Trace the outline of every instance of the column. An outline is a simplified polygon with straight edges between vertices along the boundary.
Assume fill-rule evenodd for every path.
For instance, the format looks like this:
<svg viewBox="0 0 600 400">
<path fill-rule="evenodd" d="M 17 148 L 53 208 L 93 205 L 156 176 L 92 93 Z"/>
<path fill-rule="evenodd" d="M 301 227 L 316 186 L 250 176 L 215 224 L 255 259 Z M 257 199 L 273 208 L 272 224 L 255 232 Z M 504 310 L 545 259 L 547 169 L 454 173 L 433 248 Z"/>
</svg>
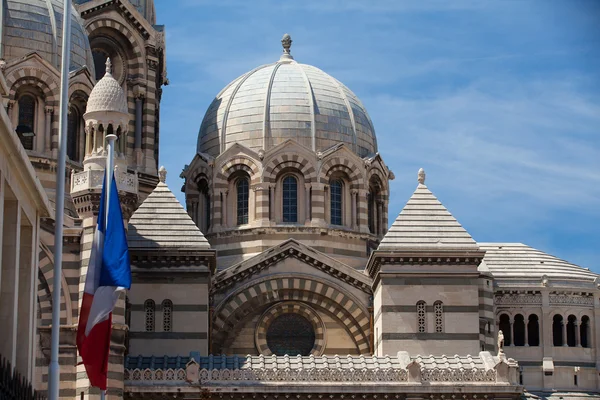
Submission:
<svg viewBox="0 0 600 400">
<path fill-rule="evenodd" d="M 567 324 L 565 319 L 564 318 L 561 324 L 562 329 L 562 333 L 563 347 L 567 347 L 568 346 L 567 341 Z"/>
<path fill-rule="evenodd" d="M 16 103 L 16 101 L 14 100 L 9 100 L 7 104 L 6 109 L 9 119 L 14 126 L 18 125 L 14 122 L 16 122 L 14 119 L 14 106 Z"/>
<path fill-rule="evenodd" d="M 525 318 L 524 323 L 525 323 L 524 336 L 524 346 L 528 347 L 529 346 L 528 339 L 528 327 L 529 323 L 528 318 Z"/>
<path fill-rule="evenodd" d="M 0 297 L 1 295 L 2 271 L 2 265 L 3 243 L 3 231 L 2 227 L 4 226 L 4 201 L 6 186 L 3 175 L 0 169 Z"/>
<path fill-rule="evenodd" d="M 383 234 L 383 201 L 381 200 L 377 200 L 377 226 L 376 231 L 378 236 L 382 236 Z"/>
<path fill-rule="evenodd" d="M 514 347 L 515 345 L 515 337 L 514 324 L 514 320 L 511 319 L 510 321 L 510 325 L 511 339 L 510 347 Z"/>
<path fill-rule="evenodd" d="M 271 186 L 270 184 L 269 197 L 270 197 L 269 204 L 269 217 L 270 221 L 274 223 L 276 221 L 275 214 L 275 194 L 276 184 L 272 184 Z"/>
<path fill-rule="evenodd" d="M 221 223 L 222 227 L 227 227 L 228 225 L 227 212 L 228 205 L 227 198 L 228 191 L 223 189 L 222 194 L 222 208 L 221 206 L 222 212 L 222 218 Z"/>
<path fill-rule="evenodd" d="M 30 337 L 33 333 L 33 329 L 31 313 L 35 308 L 31 301 L 33 299 L 31 295 L 34 285 L 32 278 L 32 246 L 33 228 L 27 219 L 24 214 L 22 220 L 24 224 L 20 226 L 21 233 L 20 236 L 18 283 L 17 330 L 17 353 L 16 366 L 19 371 L 26 376 L 30 375 L 30 368 L 33 358 L 33 350 L 31 347 Z"/>
<path fill-rule="evenodd" d="M 87 127 L 84 127 L 85 137 L 85 144 L 84 159 L 91 154 L 91 143 L 92 128 L 88 129 Z"/>
<path fill-rule="evenodd" d="M 0 293 L 0 325 L 2 328 L 2 339 L 0 342 L 0 354 L 4 355 L 15 367 L 17 358 L 17 327 L 18 305 L 19 266 L 20 244 L 20 219 L 21 217 L 20 208 L 17 200 L 8 200 L 5 195 L 4 211 L 2 253 Z"/>
<path fill-rule="evenodd" d="M 44 152 L 48 153 L 51 151 L 52 131 L 52 121 L 53 107 L 47 106 L 44 108 L 45 114 L 45 123 Z"/>
<path fill-rule="evenodd" d="M 311 221 L 310 214 L 311 216 L 311 184 L 309 183 L 305 183 L 305 225 L 309 225 Z"/>
<path fill-rule="evenodd" d="M 258 225 L 263 226 L 268 225 L 269 219 L 269 205 L 270 201 L 269 194 L 269 187 L 263 184 L 258 185 L 253 188 L 254 196 L 254 223 Z"/>
<path fill-rule="evenodd" d="M 143 101 L 144 97 L 142 93 L 140 93 L 141 88 L 134 91 L 135 95 L 135 129 L 134 146 L 134 150 L 135 164 L 138 166 L 142 166 L 143 161 L 142 158 L 142 137 L 143 115 L 142 111 L 143 109 Z"/>
<path fill-rule="evenodd" d="M 77 161 L 80 162 L 85 158 L 86 150 L 86 141 L 85 122 L 79 113 L 78 115 L 79 119 L 77 127 L 78 143 Z"/>
<path fill-rule="evenodd" d="M 354 231 L 357 227 L 357 200 L 358 190 L 356 189 L 352 189 L 351 192 L 351 222 L 350 226 Z"/>
<path fill-rule="evenodd" d="M 581 347 L 580 334 L 579 323 L 578 325 L 577 320 L 574 324 L 575 343 L 576 347 Z"/>
</svg>

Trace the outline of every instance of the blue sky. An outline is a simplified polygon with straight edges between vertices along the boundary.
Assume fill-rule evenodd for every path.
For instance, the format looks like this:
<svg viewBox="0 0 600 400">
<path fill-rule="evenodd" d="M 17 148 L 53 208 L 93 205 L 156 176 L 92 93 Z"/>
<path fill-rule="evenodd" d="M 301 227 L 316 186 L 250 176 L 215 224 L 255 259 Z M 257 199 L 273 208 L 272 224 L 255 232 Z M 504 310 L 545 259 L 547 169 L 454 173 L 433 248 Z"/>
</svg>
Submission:
<svg viewBox="0 0 600 400">
<path fill-rule="evenodd" d="M 205 111 L 216 94 L 233 79 L 259 65 L 276 61 L 281 53 L 280 38 L 285 32 L 293 37 L 292 53 L 298 62 L 315 65 L 346 84 L 364 103 L 373 121 L 381 155 L 397 178 L 391 182 L 390 224 L 415 189 L 418 168 L 424 167 L 429 187 L 477 241 L 522 242 L 600 273 L 600 1 L 374 1 L 336 0 L 304 1 L 218 0 L 156 0 L 158 22 L 166 25 L 169 86 L 164 88 L 161 112 L 161 162 L 170 171 L 168 182 L 183 203 L 179 173 L 194 156 L 198 131 Z"/>
</svg>

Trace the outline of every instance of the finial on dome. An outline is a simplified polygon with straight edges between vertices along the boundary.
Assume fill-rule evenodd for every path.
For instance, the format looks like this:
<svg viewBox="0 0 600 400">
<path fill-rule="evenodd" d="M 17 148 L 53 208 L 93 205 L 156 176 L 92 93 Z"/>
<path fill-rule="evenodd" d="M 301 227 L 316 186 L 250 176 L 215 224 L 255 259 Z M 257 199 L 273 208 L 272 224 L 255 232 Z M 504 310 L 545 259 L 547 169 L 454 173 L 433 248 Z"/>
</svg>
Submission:
<svg viewBox="0 0 600 400">
<path fill-rule="evenodd" d="M 112 68 L 112 64 L 109 56 L 106 61 L 106 68 L 105 70 L 106 74 L 110 75 L 111 73 Z"/>
<path fill-rule="evenodd" d="M 420 184 L 424 184 L 425 182 L 426 175 L 424 169 L 422 168 L 420 168 L 418 172 L 418 181 Z"/>
<path fill-rule="evenodd" d="M 292 44 L 292 40 L 290 35 L 286 33 L 287 34 L 284 34 L 281 41 L 283 48 L 283 54 L 280 59 L 294 59 L 291 55 L 290 50 Z"/>
<path fill-rule="evenodd" d="M 158 172 L 159 177 L 159 181 L 163 183 L 167 182 L 166 181 L 167 170 L 166 169 L 164 166 L 161 166 Z"/>
</svg>

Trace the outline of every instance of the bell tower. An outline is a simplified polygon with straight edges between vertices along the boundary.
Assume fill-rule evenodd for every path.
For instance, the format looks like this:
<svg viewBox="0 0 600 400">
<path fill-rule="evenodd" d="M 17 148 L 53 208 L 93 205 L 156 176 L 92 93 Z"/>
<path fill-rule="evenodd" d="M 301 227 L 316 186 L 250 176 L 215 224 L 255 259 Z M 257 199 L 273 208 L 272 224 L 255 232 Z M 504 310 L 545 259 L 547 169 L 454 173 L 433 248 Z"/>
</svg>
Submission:
<svg viewBox="0 0 600 400">
<path fill-rule="evenodd" d="M 106 137 L 109 133 L 117 135 L 115 150 L 115 175 L 125 224 L 137 206 L 139 189 L 137 175 L 127 171 L 126 149 L 129 115 L 124 91 L 111 73 L 112 64 L 110 58 L 106 62 L 104 76 L 96 84 L 90 95 L 84 116 L 86 137 L 85 144 L 85 156 L 83 162 L 83 171 L 72 174 L 71 185 L 71 195 L 82 222 L 83 231 L 81 243 L 81 265 L 79 278 L 80 288 L 84 285 L 89 264 L 90 250 L 97 223 L 102 186 L 104 179 L 107 154 Z M 125 305 L 123 296 L 118 302 L 113 315 L 113 328 L 108 370 L 109 376 L 123 373 L 124 348 L 126 329 L 124 314 Z M 77 369 L 78 378 L 76 383 L 77 393 L 97 390 L 90 388 L 84 366 L 78 364 Z M 123 380 L 108 380 L 108 396 L 123 397 Z"/>
</svg>

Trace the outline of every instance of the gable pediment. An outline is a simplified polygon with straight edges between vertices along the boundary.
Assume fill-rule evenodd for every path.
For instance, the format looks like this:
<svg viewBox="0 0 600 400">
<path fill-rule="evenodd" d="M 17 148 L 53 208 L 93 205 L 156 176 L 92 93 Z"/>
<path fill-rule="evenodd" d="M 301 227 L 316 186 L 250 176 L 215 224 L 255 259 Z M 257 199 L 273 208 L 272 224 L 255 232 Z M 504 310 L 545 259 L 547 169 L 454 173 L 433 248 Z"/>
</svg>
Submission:
<svg viewBox="0 0 600 400">
<path fill-rule="evenodd" d="M 212 292 L 221 292 L 234 285 L 266 270 L 290 258 L 298 260 L 307 266 L 323 272 L 328 275 L 344 282 L 366 293 L 371 293 L 371 278 L 361 272 L 293 239 L 290 239 L 263 252 L 258 255 L 222 271 L 215 276 L 212 283 Z"/>
</svg>

